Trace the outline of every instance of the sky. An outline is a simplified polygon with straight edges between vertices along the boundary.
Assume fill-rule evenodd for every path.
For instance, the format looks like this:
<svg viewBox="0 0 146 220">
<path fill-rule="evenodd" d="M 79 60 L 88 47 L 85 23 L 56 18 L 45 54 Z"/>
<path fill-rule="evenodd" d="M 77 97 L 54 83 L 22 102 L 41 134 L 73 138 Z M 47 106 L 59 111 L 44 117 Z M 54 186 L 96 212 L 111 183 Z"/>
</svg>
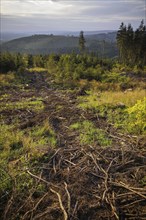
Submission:
<svg viewBox="0 0 146 220">
<path fill-rule="evenodd" d="M 134 28 L 138 27 L 143 18 L 145 22 L 146 4 L 146 0 L 73 0 L 75 1 L 69 0 L 1 0 L 1 32 L 16 32 L 20 33 L 29 32 L 46 32 L 50 33 L 54 31 L 87 31 L 110 30 L 118 30 L 122 21 L 126 24 L 131 23 Z"/>
</svg>

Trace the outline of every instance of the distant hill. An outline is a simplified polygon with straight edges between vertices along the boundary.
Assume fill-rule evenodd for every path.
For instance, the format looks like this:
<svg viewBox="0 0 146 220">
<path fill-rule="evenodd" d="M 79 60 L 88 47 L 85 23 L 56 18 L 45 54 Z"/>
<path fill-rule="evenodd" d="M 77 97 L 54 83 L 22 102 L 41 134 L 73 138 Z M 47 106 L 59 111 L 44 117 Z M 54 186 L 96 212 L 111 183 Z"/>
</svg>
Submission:
<svg viewBox="0 0 146 220">
<path fill-rule="evenodd" d="M 54 32 L 48 31 L 42 31 L 40 32 L 35 32 L 37 33 L 31 32 L 20 33 L 10 32 L 1 32 L 0 36 L 0 40 L 4 42 L 20 38 L 35 35 L 33 34 L 40 35 L 52 35 L 50 34 L 56 35 L 73 36 L 79 36 L 79 31 L 52 31 Z M 106 34 L 111 32 L 115 32 L 117 31 L 107 30 L 101 30 L 97 31 L 86 31 L 85 30 L 84 35 L 90 35 L 88 36 L 92 35 L 103 34 L 105 33 Z"/>
<path fill-rule="evenodd" d="M 56 35 L 50 34 L 52 35 L 33 35 L 28 37 L 24 37 L 5 42 L 1 45 L 1 51 L 17 52 L 31 54 L 41 54 L 60 53 L 70 53 L 74 51 L 79 52 L 78 46 L 78 42 L 79 40 L 77 36 L 72 36 Z M 97 34 L 85 35 L 86 43 L 86 47 L 88 51 L 92 52 L 96 52 L 100 55 L 110 57 L 116 56 L 117 54 L 117 50 L 115 40 L 116 42 L 116 32 L 111 32 L 109 33 L 103 33 Z"/>
<path fill-rule="evenodd" d="M 107 33 L 101 33 L 89 35 L 85 35 L 86 38 L 89 39 L 100 40 L 100 41 L 104 40 L 110 42 L 115 42 L 116 40 L 116 38 L 117 32 L 111 32 Z"/>
<path fill-rule="evenodd" d="M 26 33 L 17 33 L 5 32 L 1 32 L 0 36 L 0 40 L 4 42 L 19 38 L 29 36 L 32 34 Z"/>
</svg>

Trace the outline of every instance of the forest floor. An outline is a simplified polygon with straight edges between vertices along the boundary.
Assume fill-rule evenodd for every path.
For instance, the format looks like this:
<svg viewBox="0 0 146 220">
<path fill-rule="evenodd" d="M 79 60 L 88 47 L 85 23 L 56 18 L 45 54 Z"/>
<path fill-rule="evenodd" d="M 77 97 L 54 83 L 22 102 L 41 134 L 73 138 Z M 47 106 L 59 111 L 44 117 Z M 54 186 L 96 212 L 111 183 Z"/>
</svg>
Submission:
<svg viewBox="0 0 146 220">
<path fill-rule="evenodd" d="M 31 220 L 63 220 L 71 220 L 122 219 L 138 220 L 146 219 L 146 164 L 145 137 L 141 135 L 137 136 L 123 133 L 117 129 L 103 117 L 91 111 L 80 108 L 78 98 L 80 91 L 63 90 L 55 88 L 45 80 L 42 74 L 34 73 L 30 83 L 24 84 L 23 88 L 15 86 L 1 88 L 1 94 L 0 105 L 1 123 L 8 126 L 15 124 L 15 129 L 23 132 L 24 134 L 36 127 L 48 123 L 55 135 L 56 141 L 55 148 L 48 144 L 38 144 L 35 148 L 38 154 L 41 152 L 37 160 L 33 160 L 33 156 L 25 152 L 25 162 L 18 157 L 13 156 L 7 160 L 7 167 L 6 171 L 1 167 L 2 172 L 10 173 L 12 181 L 12 188 L 7 192 L 2 190 L 0 196 L 0 212 L 3 220 L 13 220 L 18 219 Z M 109 142 L 104 147 L 96 141 L 90 144 L 81 142 L 80 135 L 84 136 L 85 130 L 71 128 L 72 125 L 82 124 L 86 121 L 91 122 L 95 128 L 102 130 L 107 134 Z M 30 186 L 26 186 L 21 190 L 17 189 L 18 179 L 25 173 L 30 182 Z M 17 175 L 11 175 L 10 166 L 17 170 Z M 28 100 L 30 104 L 30 109 L 27 105 Z M 27 100 L 26 106 L 23 104 Z M 40 105 L 40 109 L 36 108 Z"/>
</svg>

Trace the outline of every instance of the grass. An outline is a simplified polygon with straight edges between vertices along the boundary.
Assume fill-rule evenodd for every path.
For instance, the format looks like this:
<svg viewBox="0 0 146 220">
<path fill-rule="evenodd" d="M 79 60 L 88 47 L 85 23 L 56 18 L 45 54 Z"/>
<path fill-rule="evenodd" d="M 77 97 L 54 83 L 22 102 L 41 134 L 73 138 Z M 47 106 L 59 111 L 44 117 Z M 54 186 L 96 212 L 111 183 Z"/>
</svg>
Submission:
<svg viewBox="0 0 146 220">
<path fill-rule="evenodd" d="M 50 123 L 44 122 L 45 123 L 41 126 L 37 126 L 32 129 L 29 133 L 29 134 L 37 143 L 37 145 L 44 145 L 48 144 L 52 147 L 56 147 L 55 146 L 57 143 L 56 136 L 54 131 L 49 124 Z"/>
<path fill-rule="evenodd" d="M 34 68 L 29 68 L 29 72 L 32 73 L 33 72 L 37 72 L 41 73 L 42 72 L 46 72 L 48 70 L 46 68 L 38 67 L 32 67 Z"/>
<path fill-rule="evenodd" d="M 47 147 L 55 147 L 57 143 L 55 133 L 49 124 L 45 123 L 41 126 L 37 126 L 32 128 L 32 130 L 28 130 L 22 131 L 18 129 L 15 128 L 14 125 L 4 125 L 4 124 L 0 126 L 0 165 L 5 164 L 9 164 L 10 161 L 12 161 L 16 160 L 20 158 L 24 158 L 26 154 L 34 157 L 39 157 L 45 152 L 41 152 L 41 148 L 45 145 L 47 145 Z"/>
<path fill-rule="evenodd" d="M 93 145 L 97 143 L 98 144 L 101 146 L 105 147 L 106 146 L 110 146 L 112 142 L 111 141 L 108 137 L 106 133 L 101 129 L 96 128 L 94 124 L 91 122 L 86 120 L 81 123 L 78 122 L 71 125 L 70 127 L 72 130 L 76 130 L 80 133 L 79 135 L 79 139 L 82 145 L 83 144 L 91 144 Z"/>
<path fill-rule="evenodd" d="M 29 187 L 33 187 L 33 181 L 31 177 L 25 172 L 27 168 L 32 166 L 38 163 L 40 158 L 44 155 L 44 153 L 48 152 L 49 147 L 56 148 L 57 141 L 55 133 L 51 127 L 46 121 L 42 125 L 33 127 L 33 128 L 22 131 L 18 129 L 13 125 L 8 125 L 4 124 L 0 126 L 0 180 L 1 178 L 0 185 L 0 195 L 5 193 L 11 191 L 14 186 L 17 185 L 17 191 L 22 191 Z M 15 184 L 14 183 L 15 180 Z"/>
<path fill-rule="evenodd" d="M 106 118 L 108 122 L 113 124 L 116 128 L 120 129 L 125 132 L 139 135 L 141 134 L 145 134 L 146 130 L 146 107 L 145 90 L 136 90 L 132 91 L 128 91 L 125 93 L 121 91 L 117 92 L 108 91 L 100 93 L 99 93 L 92 91 L 88 91 L 87 93 L 88 95 L 83 97 L 79 97 L 79 103 L 80 101 L 79 107 L 90 110 L 94 113 L 100 115 L 98 116 Z"/>
<path fill-rule="evenodd" d="M 10 73 L 4 74 L 0 73 L 0 86 L 7 86 L 11 84 L 14 80 L 15 78 L 15 74 L 12 72 L 8 72 Z"/>
<path fill-rule="evenodd" d="M 10 96 L 12 95 L 8 94 L 4 93 L 6 94 L 0 95 L 0 101 L 4 101 L 5 99 L 10 98 Z"/>
<path fill-rule="evenodd" d="M 118 105 L 119 103 L 123 103 L 125 106 L 130 107 L 134 105 L 137 101 L 143 99 L 146 95 L 146 91 L 144 90 L 136 90 L 132 91 L 128 91 L 124 93 L 125 92 L 119 91 L 114 92 L 112 91 L 106 91 L 101 93 L 89 91 L 87 93 L 88 95 L 84 97 L 80 97 L 79 99 L 80 103 L 79 106 L 86 109 L 86 108 L 90 108 L 89 109 L 100 107 L 98 106 L 107 104 L 114 105 Z"/>
<path fill-rule="evenodd" d="M 124 104 L 129 107 L 133 105 L 138 101 L 136 100 L 139 100 L 145 97 L 146 93 L 145 90 L 135 90 L 133 91 L 129 91 L 125 93 L 120 91 L 118 92 L 103 92 L 101 95 L 99 102 L 101 104 L 113 104 L 115 105 L 120 102 Z"/>
<path fill-rule="evenodd" d="M 21 101 L 15 102 L 0 103 L 0 110 L 4 110 L 8 109 L 6 110 L 21 109 L 25 109 L 38 111 L 43 110 L 44 106 L 44 105 L 41 100 L 41 98 L 36 98 L 36 100 L 32 100 L 32 98 L 27 98 L 29 99 L 22 99 Z"/>
</svg>

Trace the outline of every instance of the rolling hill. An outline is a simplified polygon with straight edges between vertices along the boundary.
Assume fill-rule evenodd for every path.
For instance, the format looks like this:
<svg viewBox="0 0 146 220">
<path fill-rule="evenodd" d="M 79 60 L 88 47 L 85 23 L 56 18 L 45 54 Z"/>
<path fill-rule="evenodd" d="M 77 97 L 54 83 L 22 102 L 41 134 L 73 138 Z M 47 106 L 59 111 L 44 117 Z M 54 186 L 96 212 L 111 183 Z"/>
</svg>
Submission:
<svg viewBox="0 0 146 220">
<path fill-rule="evenodd" d="M 74 36 L 55 35 L 51 34 L 52 35 L 33 35 L 28 37 L 24 37 L 5 42 L 1 45 L 1 51 L 17 52 L 29 54 L 37 54 L 64 53 L 70 53 L 74 51 L 79 53 L 78 44 L 78 37 Z M 102 33 L 89 35 L 85 35 L 86 43 L 86 49 L 90 52 L 94 52 L 99 54 L 100 56 L 113 57 L 117 55 L 116 40 L 116 32 L 112 32 L 108 33 Z"/>
</svg>

